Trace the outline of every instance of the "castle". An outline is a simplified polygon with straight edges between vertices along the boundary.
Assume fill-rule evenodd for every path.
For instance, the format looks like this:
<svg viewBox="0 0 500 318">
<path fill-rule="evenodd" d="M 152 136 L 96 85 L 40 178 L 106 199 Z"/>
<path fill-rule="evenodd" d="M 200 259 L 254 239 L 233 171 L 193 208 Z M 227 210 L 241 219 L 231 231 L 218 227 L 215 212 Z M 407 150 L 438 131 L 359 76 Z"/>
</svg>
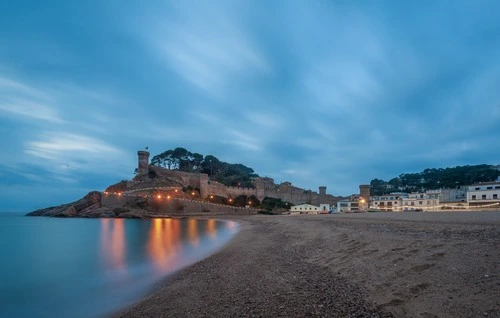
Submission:
<svg viewBox="0 0 500 318">
<path fill-rule="evenodd" d="M 148 164 L 150 152 L 146 151 L 138 151 L 138 167 L 136 177 L 132 180 L 127 182 L 125 191 L 138 191 L 141 189 L 159 187 L 166 189 L 180 189 L 188 187 L 195 189 L 199 189 L 199 195 L 204 198 L 212 196 L 216 196 L 232 198 L 242 195 L 250 196 L 254 195 L 257 199 L 261 201 L 266 197 L 278 198 L 284 201 L 289 202 L 295 205 L 300 204 L 307 203 L 315 205 L 326 204 L 335 205 L 339 198 L 326 193 L 326 186 L 319 186 L 319 193 L 309 190 L 305 190 L 294 186 L 289 182 L 284 182 L 278 185 L 274 183 L 272 178 L 263 177 L 254 178 L 253 181 L 254 188 L 233 187 L 227 186 L 210 179 L 208 175 L 204 173 L 196 173 L 171 170 Z"/>
</svg>

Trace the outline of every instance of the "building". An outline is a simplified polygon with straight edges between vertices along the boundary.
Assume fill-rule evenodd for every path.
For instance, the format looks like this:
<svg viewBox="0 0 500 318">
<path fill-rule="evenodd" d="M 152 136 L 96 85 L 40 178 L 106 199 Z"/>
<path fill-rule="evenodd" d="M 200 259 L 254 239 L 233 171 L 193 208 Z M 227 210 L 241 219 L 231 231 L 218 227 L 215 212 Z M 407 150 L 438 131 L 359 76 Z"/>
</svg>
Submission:
<svg viewBox="0 0 500 318">
<path fill-rule="evenodd" d="M 330 209 L 334 208 L 329 205 L 331 204 L 320 204 L 320 211 L 324 213 L 324 212 L 328 212 L 332 210 Z"/>
<path fill-rule="evenodd" d="M 500 182 L 485 182 L 468 186 L 467 193 L 467 202 L 470 209 L 479 208 L 500 208 Z"/>
<path fill-rule="evenodd" d="M 359 200 L 342 200 L 337 202 L 337 212 L 355 212 L 360 211 L 359 206 Z"/>
<path fill-rule="evenodd" d="M 296 205 L 291 207 L 290 212 L 299 212 L 302 214 L 316 214 L 320 212 L 320 207 L 308 204 L 303 204 L 299 205 Z"/>
<path fill-rule="evenodd" d="M 440 196 L 440 203 L 453 203 L 466 202 L 467 200 L 467 188 L 468 187 L 464 186 L 463 187 L 450 189 L 447 188 L 441 189 Z"/>
<path fill-rule="evenodd" d="M 406 195 L 401 193 L 395 193 L 387 195 L 375 196 L 370 197 L 370 209 L 374 209 L 382 211 L 402 211 L 402 198 Z"/>
<path fill-rule="evenodd" d="M 415 192 L 408 194 L 408 196 L 402 198 L 402 211 L 434 211 L 440 209 L 440 194 L 441 190 L 428 190 L 425 192 Z"/>
</svg>

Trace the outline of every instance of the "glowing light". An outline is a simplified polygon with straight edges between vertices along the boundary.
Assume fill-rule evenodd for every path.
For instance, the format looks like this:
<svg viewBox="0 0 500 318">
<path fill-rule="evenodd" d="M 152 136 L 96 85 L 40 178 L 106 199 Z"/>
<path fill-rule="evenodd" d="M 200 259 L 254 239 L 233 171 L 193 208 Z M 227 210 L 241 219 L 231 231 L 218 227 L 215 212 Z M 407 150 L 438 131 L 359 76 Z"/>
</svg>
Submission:
<svg viewBox="0 0 500 318">
<path fill-rule="evenodd" d="M 119 191 L 118 196 L 121 196 L 123 194 L 120 192 Z"/>
<path fill-rule="evenodd" d="M 195 194 L 195 192 L 190 193 L 194 196 Z"/>
<path fill-rule="evenodd" d="M 172 197 L 169 195 L 168 194 L 167 199 L 170 199 Z"/>
<path fill-rule="evenodd" d="M 160 199 L 161 199 L 161 195 L 157 195 L 157 198 Z"/>
<path fill-rule="evenodd" d="M 215 197 L 212 195 L 209 197 L 212 199 Z"/>
</svg>

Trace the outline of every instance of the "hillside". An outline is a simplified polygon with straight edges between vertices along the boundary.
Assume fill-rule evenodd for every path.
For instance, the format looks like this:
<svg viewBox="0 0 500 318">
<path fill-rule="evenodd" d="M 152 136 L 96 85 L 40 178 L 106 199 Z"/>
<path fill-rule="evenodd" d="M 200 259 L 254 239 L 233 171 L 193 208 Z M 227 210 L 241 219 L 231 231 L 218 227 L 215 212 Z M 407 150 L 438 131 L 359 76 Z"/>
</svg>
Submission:
<svg viewBox="0 0 500 318">
<path fill-rule="evenodd" d="M 227 186 L 233 186 L 253 188 L 254 186 L 251 181 L 252 178 L 258 177 L 254 170 L 242 164 L 233 164 L 221 161 L 216 157 L 212 155 L 205 155 L 198 153 L 193 153 L 184 148 L 178 147 L 171 150 L 167 150 L 159 154 L 152 157 L 150 164 L 172 170 L 177 170 L 187 172 L 199 172 L 208 174 L 211 179 L 219 182 Z"/>
<path fill-rule="evenodd" d="M 486 182 L 496 180 L 500 175 L 500 171 L 497 166 L 482 164 L 480 165 L 473 165 L 459 166 L 451 168 L 430 168 L 418 173 L 404 173 L 388 181 L 377 179 L 371 180 L 370 185 L 372 186 L 371 195 L 380 195 L 386 193 L 401 191 L 406 192 L 428 190 L 444 188 L 454 188 L 481 182 Z"/>
</svg>

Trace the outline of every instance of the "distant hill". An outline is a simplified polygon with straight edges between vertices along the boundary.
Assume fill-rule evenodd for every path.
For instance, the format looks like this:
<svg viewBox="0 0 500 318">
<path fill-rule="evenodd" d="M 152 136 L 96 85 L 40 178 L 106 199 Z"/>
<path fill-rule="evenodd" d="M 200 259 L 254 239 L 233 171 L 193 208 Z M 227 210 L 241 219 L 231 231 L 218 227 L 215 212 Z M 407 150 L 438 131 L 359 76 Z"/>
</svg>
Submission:
<svg viewBox="0 0 500 318">
<path fill-rule="evenodd" d="M 151 165 L 154 165 L 172 170 L 176 170 L 188 172 L 199 172 L 208 174 L 211 179 L 219 182 L 227 186 L 233 186 L 253 188 L 254 186 L 251 181 L 252 178 L 258 177 L 254 170 L 242 164 L 233 164 L 221 161 L 213 155 L 205 155 L 198 153 L 193 153 L 182 147 L 178 147 L 171 150 L 167 150 L 151 158 Z"/>
<path fill-rule="evenodd" d="M 495 181 L 500 175 L 500 169 L 496 166 L 481 164 L 483 165 L 463 166 L 459 166 L 451 168 L 426 169 L 419 173 L 404 173 L 388 181 L 377 179 L 371 180 L 370 185 L 372 186 L 371 195 L 381 195 L 385 193 L 396 192 L 408 192 L 420 190 L 428 190 L 444 188 L 454 188 L 481 182 Z"/>
</svg>

